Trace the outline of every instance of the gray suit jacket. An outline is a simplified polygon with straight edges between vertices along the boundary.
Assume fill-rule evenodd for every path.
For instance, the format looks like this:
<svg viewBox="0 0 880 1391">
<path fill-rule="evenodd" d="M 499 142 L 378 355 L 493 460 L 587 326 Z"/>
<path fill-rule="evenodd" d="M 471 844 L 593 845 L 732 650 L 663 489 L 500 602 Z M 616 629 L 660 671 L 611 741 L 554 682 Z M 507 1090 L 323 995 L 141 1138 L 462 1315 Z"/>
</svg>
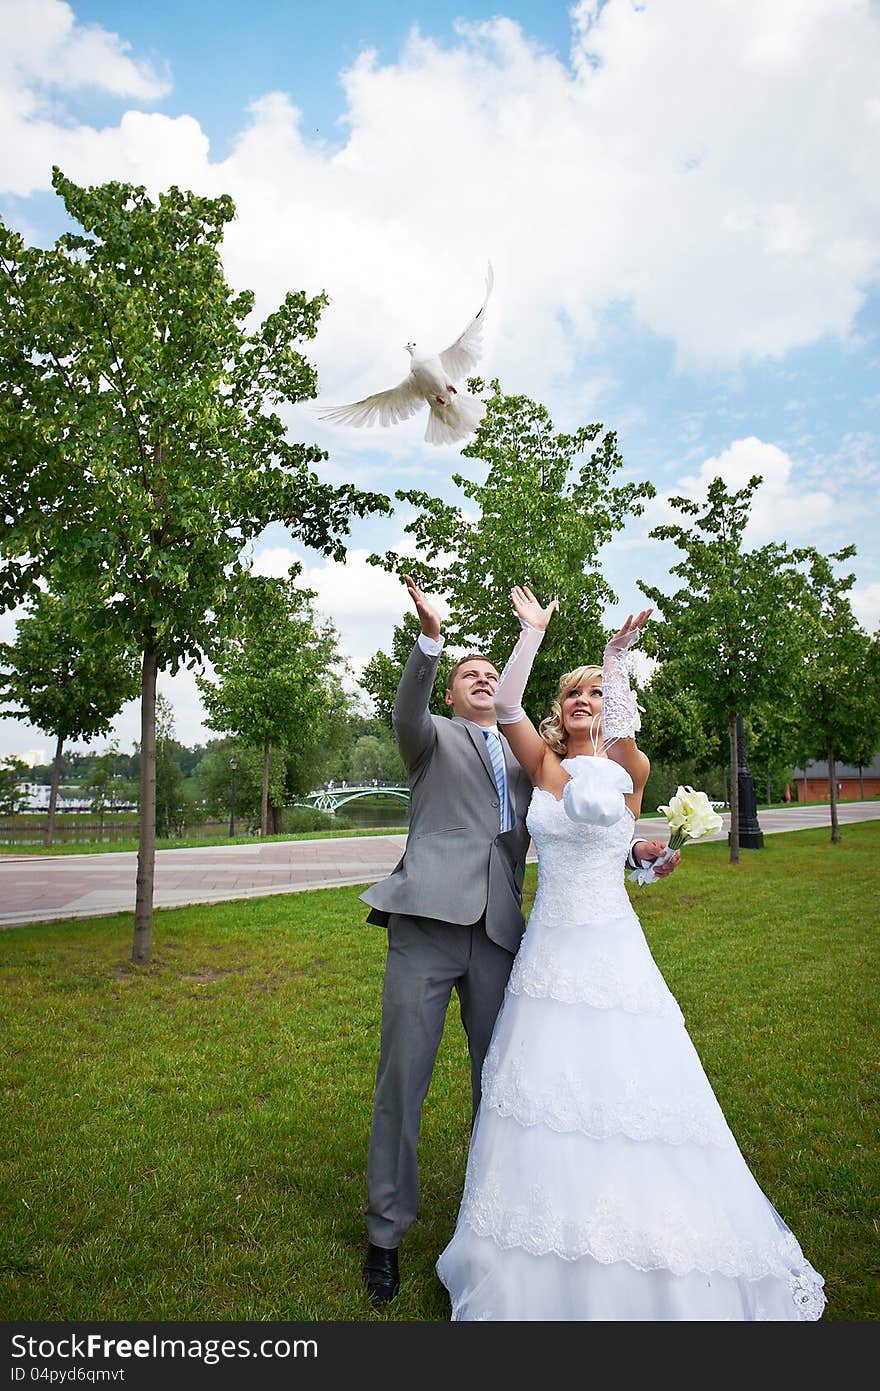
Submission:
<svg viewBox="0 0 880 1391">
<path fill-rule="evenodd" d="M 485 912 L 486 934 L 501 946 L 515 954 L 524 928 L 521 898 L 525 861 L 530 839 L 524 822 L 533 787 L 502 736 L 510 798 L 515 817 L 513 829 L 500 833 L 498 792 L 481 727 L 461 718 L 435 717 L 427 710 L 440 658 L 427 656 L 416 643 L 400 679 L 393 716 L 395 733 L 411 789 L 411 810 L 406 852 L 389 877 L 366 890 L 360 897 L 373 908 L 367 920 L 386 925 L 390 913 L 419 916 L 462 925 L 478 922 Z"/>
</svg>

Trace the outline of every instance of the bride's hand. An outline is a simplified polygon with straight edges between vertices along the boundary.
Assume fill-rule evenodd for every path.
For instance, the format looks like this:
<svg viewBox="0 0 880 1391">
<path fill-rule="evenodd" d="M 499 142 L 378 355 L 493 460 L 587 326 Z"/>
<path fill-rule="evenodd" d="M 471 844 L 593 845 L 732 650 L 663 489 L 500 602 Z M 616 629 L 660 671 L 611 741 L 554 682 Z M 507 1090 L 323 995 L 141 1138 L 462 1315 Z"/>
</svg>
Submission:
<svg viewBox="0 0 880 1391">
<path fill-rule="evenodd" d="M 546 608 L 542 607 L 531 591 L 527 586 L 516 586 L 509 592 L 515 610 L 521 621 L 532 628 L 541 631 L 545 631 L 553 613 L 558 607 L 558 601 L 554 598 Z"/>
<path fill-rule="evenodd" d="M 642 611 L 635 616 L 629 615 L 620 630 L 606 643 L 606 650 L 625 651 L 636 642 L 653 609 L 649 608 Z"/>
</svg>

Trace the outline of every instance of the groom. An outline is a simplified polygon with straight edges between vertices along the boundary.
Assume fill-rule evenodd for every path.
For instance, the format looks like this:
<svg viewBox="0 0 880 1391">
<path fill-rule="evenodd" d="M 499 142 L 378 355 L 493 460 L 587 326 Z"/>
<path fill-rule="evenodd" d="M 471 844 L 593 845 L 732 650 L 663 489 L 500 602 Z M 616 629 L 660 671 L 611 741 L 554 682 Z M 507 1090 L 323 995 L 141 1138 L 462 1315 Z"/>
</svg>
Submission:
<svg viewBox="0 0 880 1391">
<path fill-rule="evenodd" d="M 417 1154 L 421 1115 L 453 988 L 457 991 L 470 1054 L 473 1112 L 479 1105 L 482 1066 L 524 926 L 520 897 L 530 836 L 524 822 L 533 787 L 495 725 L 494 698 L 499 673 L 489 659 L 471 653 L 450 669 L 445 697 L 454 718 L 434 718 L 428 708 L 442 647 L 439 617 L 409 576 L 403 577 L 420 619 L 421 632 L 400 679 L 393 715 L 394 730 L 411 789 L 411 812 L 405 855 L 390 876 L 360 895 L 372 910 L 367 920 L 388 927 L 388 950 L 383 991 L 381 1040 L 367 1169 L 368 1206 L 365 1214 L 369 1243 L 363 1273 L 370 1299 L 377 1307 L 393 1299 L 399 1289 L 398 1245 L 416 1216 L 419 1192 Z M 640 863 L 652 862 L 666 849 L 662 842 L 634 842 Z M 672 871 L 675 861 L 658 868 L 659 875 Z"/>
</svg>

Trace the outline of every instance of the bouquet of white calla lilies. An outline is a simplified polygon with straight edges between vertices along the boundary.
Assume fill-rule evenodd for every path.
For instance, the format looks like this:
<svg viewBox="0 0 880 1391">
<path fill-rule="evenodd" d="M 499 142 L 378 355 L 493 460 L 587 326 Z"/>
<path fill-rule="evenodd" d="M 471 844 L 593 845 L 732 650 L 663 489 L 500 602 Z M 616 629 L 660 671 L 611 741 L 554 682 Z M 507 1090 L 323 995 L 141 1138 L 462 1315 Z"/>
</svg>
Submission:
<svg viewBox="0 0 880 1391">
<path fill-rule="evenodd" d="M 723 824 L 721 816 L 716 812 L 704 792 L 680 785 L 668 805 L 662 805 L 657 809 L 664 814 L 669 824 L 671 835 L 666 851 L 655 863 L 664 863 L 688 841 L 699 840 L 720 830 Z M 656 881 L 653 863 L 637 869 L 629 875 L 630 880 L 642 886 Z"/>
</svg>

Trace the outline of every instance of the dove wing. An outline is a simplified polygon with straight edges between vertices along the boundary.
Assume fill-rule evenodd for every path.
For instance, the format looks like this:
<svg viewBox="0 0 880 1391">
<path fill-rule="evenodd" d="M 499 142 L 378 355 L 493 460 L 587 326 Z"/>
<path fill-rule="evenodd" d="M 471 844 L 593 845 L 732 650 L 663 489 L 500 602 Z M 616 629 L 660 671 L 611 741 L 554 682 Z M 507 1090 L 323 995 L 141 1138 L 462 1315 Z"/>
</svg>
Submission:
<svg viewBox="0 0 880 1391">
<path fill-rule="evenodd" d="M 357 402 L 319 410 L 319 417 L 324 420 L 360 427 L 377 425 L 388 426 L 410 418 L 425 401 L 425 395 L 418 389 L 411 374 L 395 387 L 369 396 Z"/>
<path fill-rule="evenodd" d="M 485 298 L 480 309 L 455 342 L 445 349 L 440 355 L 440 361 L 446 374 L 451 380 L 462 379 L 475 367 L 479 359 L 482 347 L 482 330 L 485 311 L 494 282 L 494 274 L 490 263 L 488 267 Z"/>
</svg>

